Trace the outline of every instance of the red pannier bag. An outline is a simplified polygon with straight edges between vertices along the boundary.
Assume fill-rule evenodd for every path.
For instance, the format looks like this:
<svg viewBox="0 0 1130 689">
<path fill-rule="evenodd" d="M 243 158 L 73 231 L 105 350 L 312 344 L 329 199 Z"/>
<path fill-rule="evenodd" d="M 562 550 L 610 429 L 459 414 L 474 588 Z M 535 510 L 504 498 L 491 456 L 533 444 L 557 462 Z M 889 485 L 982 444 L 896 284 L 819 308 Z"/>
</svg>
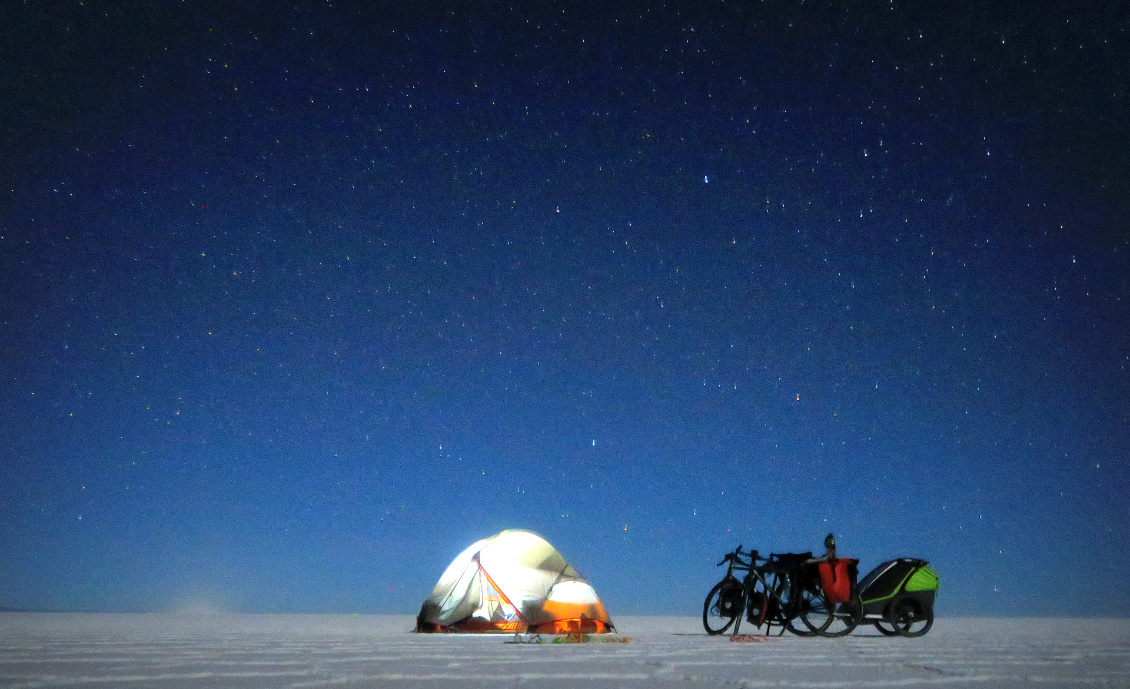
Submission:
<svg viewBox="0 0 1130 689">
<path fill-rule="evenodd" d="M 829 604 L 836 605 L 850 601 L 858 560 L 849 558 L 834 558 L 817 563 L 825 598 Z"/>
</svg>

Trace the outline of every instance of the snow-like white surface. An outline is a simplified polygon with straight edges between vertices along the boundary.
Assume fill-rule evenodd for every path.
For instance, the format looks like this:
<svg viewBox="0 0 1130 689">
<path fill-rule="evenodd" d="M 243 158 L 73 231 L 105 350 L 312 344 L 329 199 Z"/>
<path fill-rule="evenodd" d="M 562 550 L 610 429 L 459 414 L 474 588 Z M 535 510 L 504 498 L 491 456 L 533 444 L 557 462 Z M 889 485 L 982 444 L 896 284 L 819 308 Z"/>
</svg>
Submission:
<svg viewBox="0 0 1130 689">
<path fill-rule="evenodd" d="M 0 687 L 155 687 L 160 689 L 237 687 L 501 687 L 529 685 L 541 688 L 612 687 L 995 687 L 1130 687 L 1130 620 L 988 619 L 939 618 L 928 635 L 917 639 L 885 638 L 867 626 L 840 640 L 774 636 L 760 643 L 732 643 L 727 636 L 707 637 L 696 618 L 614 617 L 620 633 L 633 639 L 631 643 L 510 645 L 511 636 L 429 635 L 409 633 L 415 620 L 409 616 L 133 615 L 2 613 L 0 617 Z"/>
</svg>

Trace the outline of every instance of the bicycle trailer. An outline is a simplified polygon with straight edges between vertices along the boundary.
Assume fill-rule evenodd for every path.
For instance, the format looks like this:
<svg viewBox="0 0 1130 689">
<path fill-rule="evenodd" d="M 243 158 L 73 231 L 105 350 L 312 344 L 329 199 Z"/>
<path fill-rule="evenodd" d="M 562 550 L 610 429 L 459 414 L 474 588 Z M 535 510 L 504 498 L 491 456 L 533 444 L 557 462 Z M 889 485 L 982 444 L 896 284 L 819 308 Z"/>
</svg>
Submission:
<svg viewBox="0 0 1130 689">
<path fill-rule="evenodd" d="M 863 620 L 873 623 L 880 632 L 887 635 L 921 636 L 931 629 L 934 617 L 933 608 L 936 593 L 939 587 L 939 578 L 925 560 L 910 558 L 899 558 L 882 563 L 865 576 L 859 583 Z"/>
</svg>

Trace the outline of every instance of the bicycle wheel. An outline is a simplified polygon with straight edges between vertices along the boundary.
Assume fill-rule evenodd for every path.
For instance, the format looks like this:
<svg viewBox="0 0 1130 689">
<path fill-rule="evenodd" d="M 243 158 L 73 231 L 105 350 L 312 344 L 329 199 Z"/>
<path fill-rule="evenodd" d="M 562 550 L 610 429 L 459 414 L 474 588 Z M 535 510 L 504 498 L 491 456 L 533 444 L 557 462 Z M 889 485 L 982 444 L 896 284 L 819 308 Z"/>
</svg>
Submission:
<svg viewBox="0 0 1130 689">
<path fill-rule="evenodd" d="M 796 613 L 796 617 L 790 620 L 790 630 L 795 634 L 802 636 L 822 635 L 832 622 L 833 614 L 820 591 L 807 586 L 796 594 L 796 600 L 792 606 Z"/>
<path fill-rule="evenodd" d="M 899 634 L 896 628 L 889 627 L 884 625 L 886 625 L 885 621 L 875 621 L 873 624 L 879 632 L 886 636 L 895 636 Z"/>
<path fill-rule="evenodd" d="M 834 637 L 844 636 L 851 633 L 858 625 L 862 618 L 862 601 L 857 593 L 848 601 L 832 606 L 831 618 L 827 627 L 819 633 L 823 636 Z"/>
<path fill-rule="evenodd" d="M 709 593 L 704 603 L 703 614 L 703 624 L 706 631 L 709 635 L 717 635 L 723 633 L 732 626 L 735 620 L 741 613 L 743 606 L 732 602 L 729 606 L 722 605 L 722 593 L 724 588 L 730 591 L 734 585 L 741 586 L 731 579 L 725 579 L 713 587 Z"/>
<path fill-rule="evenodd" d="M 923 635 L 928 632 L 932 625 L 934 617 L 932 607 L 926 606 L 920 602 L 911 598 L 903 598 L 892 603 L 887 613 L 887 621 L 900 635 L 915 637 Z"/>
</svg>

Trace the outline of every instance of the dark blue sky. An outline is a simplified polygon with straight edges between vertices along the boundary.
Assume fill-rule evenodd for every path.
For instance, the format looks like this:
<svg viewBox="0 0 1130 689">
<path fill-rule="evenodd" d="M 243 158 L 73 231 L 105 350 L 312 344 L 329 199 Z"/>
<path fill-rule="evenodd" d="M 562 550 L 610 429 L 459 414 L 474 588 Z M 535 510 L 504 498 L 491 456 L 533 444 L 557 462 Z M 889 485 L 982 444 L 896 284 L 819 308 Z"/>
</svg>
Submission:
<svg viewBox="0 0 1130 689">
<path fill-rule="evenodd" d="M 1125 615 L 1130 518 L 1130 126 L 1127 114 L 1128 12 L 1123 3 L 910 3 L 900 2 L 464 3 L 264 3 L 34 3 L 9 9 L 0 36 L 0 608 L 152 611 L 206 605 L 241 611 L 414 613 L 450 559 L 474 540 L 507 528 L 529 528 L 549 539 L 596 587 L 611 614 L 698 614 L 722 554 L 740 543 L 766 551 L 817 550 L 829 530 L 865 570 L 895 555 L 929 558 L 943 579 L 937 614 Z"/>
</svg>

